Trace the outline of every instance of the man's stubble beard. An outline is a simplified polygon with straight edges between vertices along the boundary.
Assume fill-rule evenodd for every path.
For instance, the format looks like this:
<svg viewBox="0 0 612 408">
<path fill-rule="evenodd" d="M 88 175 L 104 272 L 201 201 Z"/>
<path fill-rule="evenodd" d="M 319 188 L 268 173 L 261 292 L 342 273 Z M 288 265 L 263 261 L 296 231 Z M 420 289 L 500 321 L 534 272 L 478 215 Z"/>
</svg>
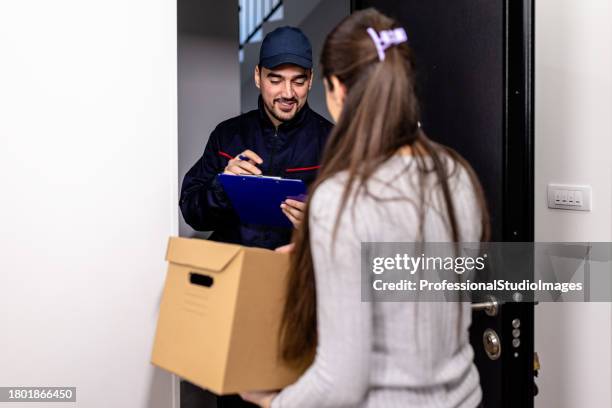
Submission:
<svg viewBox="0 0 612 408">
<path fill-rule="evenodd" d="M 291 116 L 287 118 L 279 117 L 276 113 L 274 109 L 274 101 L 272 104 L 272 108 L 270 108 L 265 102 L 264 104 L 266 111 L 273 117 L 277 120 L 282 123 L 287 122 L 293 119 L 297 114 L 304 106 L 305 104 L 300 107 L 298 107 L 298 103 L 296 100 L 296 109 Z"/>
</svg>

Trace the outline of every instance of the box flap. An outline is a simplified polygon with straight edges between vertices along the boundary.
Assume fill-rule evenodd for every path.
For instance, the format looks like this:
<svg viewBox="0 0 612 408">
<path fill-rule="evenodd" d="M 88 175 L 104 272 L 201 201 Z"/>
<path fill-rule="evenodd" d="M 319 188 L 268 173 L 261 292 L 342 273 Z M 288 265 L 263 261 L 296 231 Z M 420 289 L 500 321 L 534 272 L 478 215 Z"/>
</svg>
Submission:
<svg viewBox="0 0 612 408">
<path fill-rule="evenodd" d="M 166 260 L 173 263 L 189 266 L 196 268 L 210 270 L 217 272 L 221 272 L 242 249 L 239 245 L 220 243 L 207 240 L 176 237 L 169 237 Z"/>
</svg>

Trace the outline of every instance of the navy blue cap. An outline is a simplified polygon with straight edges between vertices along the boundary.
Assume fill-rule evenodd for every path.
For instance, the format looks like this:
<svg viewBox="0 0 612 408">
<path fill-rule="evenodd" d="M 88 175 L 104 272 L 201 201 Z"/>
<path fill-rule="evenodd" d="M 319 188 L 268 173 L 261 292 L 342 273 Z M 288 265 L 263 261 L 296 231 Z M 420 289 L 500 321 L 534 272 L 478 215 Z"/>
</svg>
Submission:
<svg viewBox="0 0 612 408">
<path fill-rule="evenodd" d="M 262 43 L 260 50 L 259 64 L 264 67 L 270 69 L 283 64 L 293 64 L 308 69 L 312 68 L 312 48 L 309 40 L 299 28 L 287 26 L 277 28 L 266 35 Z"/>
</svg>

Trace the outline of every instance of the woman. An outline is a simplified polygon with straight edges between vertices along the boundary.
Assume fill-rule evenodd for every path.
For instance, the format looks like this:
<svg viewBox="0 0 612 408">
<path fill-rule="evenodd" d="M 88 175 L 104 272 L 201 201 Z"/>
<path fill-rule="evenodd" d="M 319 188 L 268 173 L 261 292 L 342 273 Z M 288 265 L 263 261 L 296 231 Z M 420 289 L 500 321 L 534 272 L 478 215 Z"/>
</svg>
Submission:
<svg viewBox="0 0 612 408">
<path fill-rule="evenodd" d="M 302 227 L 297 231 L 281 333 L 282 357 L 289 362 L 310 366 L 296 383 L 277 393 L 246 393 L 243 397 L 264 407 L 477 407 L 481 399 L 478 373 L 473 363 L 473 351 L 468 338 L 471 313 L 468 303 L 361 302 L 360 256 L 361 242 L 485 241 L 488 235 L 488 219 L 481 188 L 471 168 L 457 153 L 428 139 L 419 125 L 419 108 L 414 89 L 414 64 L 404 31 L 392 20 L 373 9 L 352 13 L 327 36 L 321 57 L 328 109 L 337 124 L 330 136 L 319 175 L 313 186 Z"/>
</svg>

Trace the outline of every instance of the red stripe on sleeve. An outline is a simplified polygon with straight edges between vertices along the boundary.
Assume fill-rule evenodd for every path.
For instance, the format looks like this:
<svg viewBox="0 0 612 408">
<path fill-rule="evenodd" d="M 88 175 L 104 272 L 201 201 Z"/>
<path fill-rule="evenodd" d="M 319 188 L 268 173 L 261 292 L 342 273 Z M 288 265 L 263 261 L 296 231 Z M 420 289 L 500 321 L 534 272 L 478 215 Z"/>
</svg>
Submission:
<svg viewBox="0 0 612 408">
<path fill-rule="evenodd" d="M 218 154 L 231 160 L 234 158 L 230 155 L 222 151 L 219 151 Z"/>
<path fill-rule="evenodd" d="M 294 172 L 303 171 L 314 170 L 320 168 L 320 165 L 316 165 L 318 166 L 303 167 L 295 168 L 289 168 L 284 171 L 288 172 Z"/>
</svg>

